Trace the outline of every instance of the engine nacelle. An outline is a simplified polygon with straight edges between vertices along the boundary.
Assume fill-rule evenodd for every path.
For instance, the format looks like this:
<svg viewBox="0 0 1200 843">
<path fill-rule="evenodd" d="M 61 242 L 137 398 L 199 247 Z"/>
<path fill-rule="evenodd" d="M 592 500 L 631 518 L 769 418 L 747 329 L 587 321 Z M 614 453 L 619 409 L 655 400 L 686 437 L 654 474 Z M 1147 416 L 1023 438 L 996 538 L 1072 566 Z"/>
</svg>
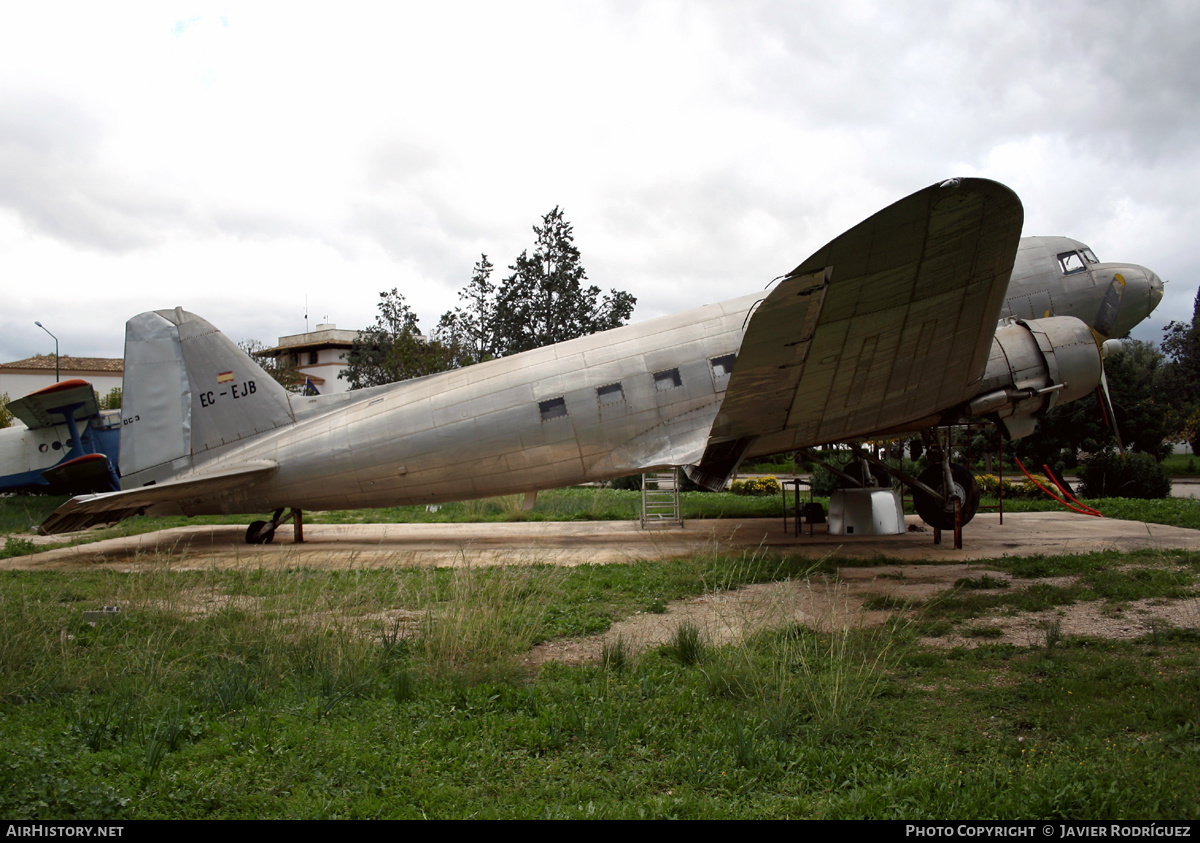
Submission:
<svg viewBox="0 0 1200 843">
<path fill-rule="evenodd" d="M 1009 439 L 1021 438 L 1034 432 L 1037 418 L 1053 407 L 1087 395 L 1100 383 L 1102 369 L 1101 356 L 1090 328 L 1080 319 L 1065 316 L 1030 320 L 1015 320 L 997 329 L 979 393 L 968 403 L 969 415 L 994 417 Z"/>
</svg>

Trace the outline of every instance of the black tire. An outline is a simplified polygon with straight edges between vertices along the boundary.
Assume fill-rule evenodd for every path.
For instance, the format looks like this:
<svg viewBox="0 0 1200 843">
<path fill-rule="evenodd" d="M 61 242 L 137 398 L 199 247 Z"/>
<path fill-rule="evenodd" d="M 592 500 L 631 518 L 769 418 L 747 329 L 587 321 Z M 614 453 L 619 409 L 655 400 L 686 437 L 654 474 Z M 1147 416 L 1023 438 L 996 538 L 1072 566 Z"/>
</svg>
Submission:
<svg viewBox="0 0 1200 843">
<path fill-rule="evenodd" d="M 947 507 L 940 498 L 933 498 L 918 489 L 913 489 L 914 503 L 919 515 L 924 522 L 935 528 L 945 530 L 953 530 L 955 526 L 955 514 L 952 500 Z M 966 525 L 976 515 L 980 503 L 981 493 L 978 485 L 970 471 L 960 465 L 951 464 L 951 472 L 953 483 L 963 492 L 962 517 L 962 524 Z M 944 484 L 942 466 L 936 465 L 926 469 L 917 479 L 934 490 L 943 491 Z"/>
<path fill-rule="evenodd" d="M 245 540 L 246 544 L 270 544 L 273 540 L 275 531 L 273 528 L 265 532 L 259 532 L 267 525 L 267 521 L 259 521 L 251 522 L 246 531 Z"/>
</svg>

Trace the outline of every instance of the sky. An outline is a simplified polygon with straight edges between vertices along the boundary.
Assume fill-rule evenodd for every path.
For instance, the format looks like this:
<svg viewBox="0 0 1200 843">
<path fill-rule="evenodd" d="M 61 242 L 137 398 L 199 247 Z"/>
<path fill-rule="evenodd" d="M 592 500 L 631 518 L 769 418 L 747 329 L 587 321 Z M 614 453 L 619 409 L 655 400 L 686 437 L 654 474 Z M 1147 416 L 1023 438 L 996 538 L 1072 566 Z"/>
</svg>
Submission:
<svg viewBox="0 0 1200 843">
<path fill-rule="evenodd" d="M 428 330 L 452 306 L 483 252 L 503 278 L 544 214 L 560 206 L 571 223 L 591 284 L 636 295 L 635 322 L 759 290 L 840 233 L 901 197 L 950 176 L 984 176 L 1010 185 L 1024 201 L 1026 234 L 1062 234 L 1087 242 L 1101 259 L 1146 265 L 1167 280 L 1165 300 L 1133 336 L 1157 342 L 1169 320 L 1190 320 L 1200 272 L 1191 234 L 1200 226 L 1200 78 L 1194 60 L 1200 5 L 1192 0 L 840 2 L 523 2 L 223 3 L 7 3 L 0 27 L 0 362 L 54 351 L 35 319 L 58 337 L 63 355 L 121 357 L 125 320 L 141 311 L 179 306 L 203 316 L 233 339 L 266 342 L 327 322 L 358 329 L 373 322 L 380 291 L 399 289 Z"/>
</svg>

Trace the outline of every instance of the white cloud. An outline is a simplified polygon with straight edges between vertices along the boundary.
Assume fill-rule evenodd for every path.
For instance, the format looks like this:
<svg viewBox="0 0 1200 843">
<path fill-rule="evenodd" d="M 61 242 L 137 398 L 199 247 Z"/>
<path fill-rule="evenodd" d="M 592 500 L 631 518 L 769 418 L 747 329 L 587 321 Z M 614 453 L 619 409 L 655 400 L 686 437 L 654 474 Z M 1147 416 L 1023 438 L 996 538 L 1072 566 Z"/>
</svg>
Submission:
<svg viewBox="0 0 1200 843">
<path fill-rule="evenodd" d="M 1189 318 L 1198 266 L 1188 247 L 1195 220 L 1197 85 L 1188 38 L 1200 14 L 1190 3 L 791 3 L 564 3 L 220 4 L 179 2 L 110 7 L 28 4 L 8 10 L 0 38 L 0 266 L 4 267 L 0 357 L 11 361 L 43 348 L 32 319 L 53 320 L 75 353 L 120 354 L 124 319 L 140 310 L 183 304 L 230 332 L 266 340 L 303 329 L 303 306 L 347 328 L 370 322 L 378 291 L 398 286 L 428 325 L 452 305 L 481 251 L 490 254 L 499 275 L 532 240 L 531 226 L 556 204 L 565 207 L 593 283 L 634 292 L 641 318 L 740 294 L 791 268 L 831 237 L 902 195 L 950 175 L 982 175 L 1009 183 L 1025 201 L 1028 233 L 1065 233 L 1091 243 L 1104 257 L 1142 263 L 1173 279 L 1160 319 Z"/>
</svg>

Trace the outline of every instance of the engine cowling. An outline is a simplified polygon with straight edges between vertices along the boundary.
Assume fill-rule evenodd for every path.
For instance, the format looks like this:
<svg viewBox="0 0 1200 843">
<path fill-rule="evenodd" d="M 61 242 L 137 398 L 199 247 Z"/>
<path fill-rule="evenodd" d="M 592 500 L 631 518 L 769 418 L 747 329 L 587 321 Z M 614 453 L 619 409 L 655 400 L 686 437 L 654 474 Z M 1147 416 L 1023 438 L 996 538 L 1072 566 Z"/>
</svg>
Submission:
<svg viewBox="0 0 1200 843">
<path fill-rule="evenodd" d="M 1101 355 L 1090 328 L 1078 318 L 1062 316 L 1031 320 L 1013 320 L 997 328 L 980 391 L 967 404 L 968 415 L 989 417 L 997 421 L 1008 439 L 1022 438 L 1034 432 L 1037 418 L 1053 407 L 1087 395 L 1099 384 L 1102 371 Z"/>
</svg>

